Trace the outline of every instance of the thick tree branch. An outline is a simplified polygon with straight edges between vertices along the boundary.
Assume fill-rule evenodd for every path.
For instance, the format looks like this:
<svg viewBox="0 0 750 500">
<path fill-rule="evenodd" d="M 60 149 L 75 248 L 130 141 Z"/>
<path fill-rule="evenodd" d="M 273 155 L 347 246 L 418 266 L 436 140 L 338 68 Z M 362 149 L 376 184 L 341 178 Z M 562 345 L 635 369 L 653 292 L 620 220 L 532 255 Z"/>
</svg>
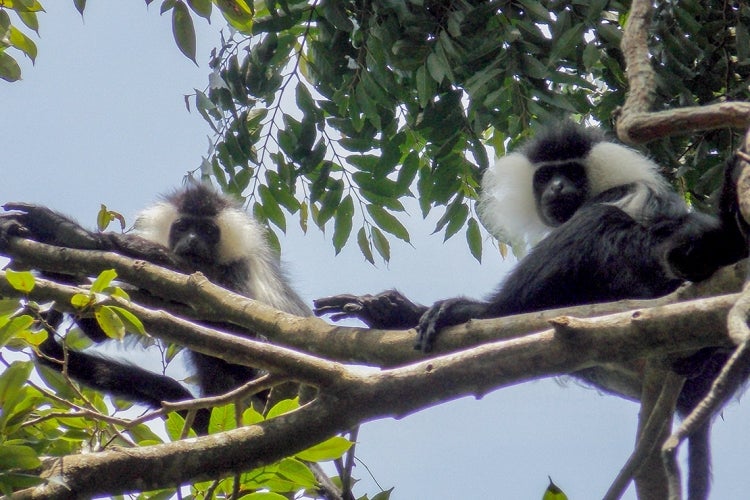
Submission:
<svg viewBox="0 0 750 500">
<path fill-rule="evenodd" d="M 71 456 L 60 459 L 53 474 L 63 474 L 62 482 L 53 482 L 25 493 L 18 498 L 61 498 L 71 496 L 71 490 L 80 496 L 157 488 L 252 468 L 292 454 L 358 423 L 385 417 L 400 417 L 436 403 L 472 394 L 478 396 L 501 387 L 536 378 L 574 372 L 596 363 L 609 363 L 671 351 L 697 348 L 706 343 L 724 345 L 729 342 L 725 332 L 716 327 L 704 337 L 690 331 L 682 338 L 675 337 L 672 314 L 684 315 L 686 306 L 709 314 L 710 307 L 692 303 L 666 306 L 633 314 L 620 314 L 589 320 L 562 318 L 556 322 L 557 329 L 506 341 L 495 342 L 464 351 L 438 357 L 399 368 L 369 374 L 334 363 L 328 371 L 319 364 L 310 364 L 309 370 L 322 370 L 321 380 L 328 373 L 337 373 L 337 377 L 328 381 L 314 401 L 294 412 L 266 422 L 216 435 L 136 449 L 106 451 L 102 453 Z M 207 354 L 219 354 L 228 347 L 264 354 L 255 341 L 227 344 L 226 335 L 218 335 L 216 344 L 204 349 Z M 234 352 L 227 359 L 244 361 L 246 355 Z M 289 353 L 296 360 L 306 361 L 299 354 Z M 162 313 L 162 320 L 179 322 Z M 702 330 L 693 323 L 693 332 Z M 724 303 L 731 297 L 722 297 Z"/>
<path fill-rule="evenodd" d="M 444 331 L 440 348 L 447 349 L 483 342 L 481 346 L 427 359 L 411 350 L 412 338 L 408 332 L 389 332 L 331 326 L 318 319 L 293 317 L 215 287 L 199 275 L 185 276 L 107 253 L 67 251 L 13 238 L 8 246 L 13 256 L 23 255 L 26 262 L 38 258 L 46 271 L 57 265 L 89 275 L 93 271 L 75 259 L 95 258 L 99 270 L 116 266 L 120 277 L 138 286 L 153 282 L 154 288 L 174 297 L 188 297 L 185 301 L 200 311 L 218 312 L 275 340 L 319 351 L 315 344 L 355 344 L 355 351 L 331 351 L 355 357 L 356 349 L 371 346 L 387 367 L 420 359 L 405 366 L 375 372 L 328 361 L 291 349 L 213 330 L 138 304 L 115 299 L 118 305 L 135 313 L 154 336 L 230 362 L 254 366 L 319 387 L 318 395 L 311 403 L 290 414 L 260 424 L 212 436 L 150 447 L 64 457 L 46 475 L 62 475 L 61 480 L 24 492 L 19 498 L 60 498 L 72 495 L 86 496 L 156 488 L 228 474 L 276 461 L 362 422 L 387 417 L 400 417 L 437 403 L 469 395 L 480 396 L 498 388 L 542 377 L 561 375 L 604 366 L 627 365 L 644 358 L 717 345 L 730 345 L 723 319 L 737 296 L 731 295 L 663 305 L 589 319 L 560 316 L 554 319 L 553 312 L 470 322 Z M 55 300 L 61 309 L 70 303 L 70 296 L 86 290 L 39 278 L 28 298 L 39 301 Z M 0 295 L 19 296 L 8 284 L 0 272 Z M 530 323 L 538 330 L 548 326 L 544 331 L 528 334 Z M 491 341 L 499 335 L 512 335 L 509 340 Z M 595 307 L 571 309 L 592 312 Z M 209 306 L 199 309 L 205 297 Z M 62 259 L 42 253 L 48 250 Z"/>
<path fill-rule="evenodd" d="M 684 383 L 684 378 L 672 372 L 666 372 L 662 369 L 658 373 L 662 378 L 657 381 L 660 388 L 656 401 L 651 405 L 642 404 L 639 420 L 639 432 L 636 447 L 605 495 L 603 500 L 615 500 L 622 497 L 636 473 L 656 474 L 658 479 L 648 481 L 648 484 L 659 483 L 659 478 L 663 477 L 662 469 L 657 462 L 656 470 L 643 470 L 647 465 L 647 460 L 650 461 L 652 453 L 659 450 L 658 444 L 663 442 L 665 436 L 673 419 L 675 404 Z M 655 494 L 645 498 L 659 498 Z M 648 486 L 639 486 L 639 490 Z M 658 452 L 655 459 L 660 459 Z M 647 383 L 643 386 L 652 385 Z"/>
<path fill-rule="evenodd" d="M 155 308 L 174 310 L 178 315 L 210 322 L 233 323 L 246 330 L 262 334 L 273 342 L 340 361 L 386 367 L 399 365 L 424 358 L 423 354 L 413 349 L 414 331 L 391 331 L 335 326 L 313 317 L 302 318 L 278 311 L 266 305 L 216 286 L 199 274 L 185 275 L 139 260 L 108 252 L 68 249 L 19 238 L 10 238 L 2 252 L 14 259 L 18 267 L 56 273 L 93 276 L 107 269 L 115 269 L 120 280 L 168 299 L 163 301 L 147 300 Z M 561 316 L 590 317 L 664 305 L 694 298 L 740 291 L 747 268 L 744 262 L 723 269 L 708 281 L 683 287 L 668 296 L 652 300 L 628 300 L 611 303 L 588 305 L 517 315 L 494 320 L 479 320 L 445 329 L 435 344 L 435 353 L 448 352 L 492 341 L 512 338 L 548 328 L 551 319 Z M 70 305 L 70 296 L 80 290 L 40 279 L 32 296 L 39 302 L 54 300 L 59 308 L 67 312 L 77 312 Z M 19 296 L 5 283 L 0 283 L 0 292 L 8 296 Z M 141 298 L 148 294 L 134 294 L 130 296 Z M 175 304 L 176 300 L 186 305 Z"/>
<path fill-rule="evenodd" d="M 651 57 L 648 47 L 648 33 L 651 23 L 653 4 L 650 0 L 633 0 L 630 12 L 621 43 L 621 47 L 625 60 L 629 89 L 628 96 L 620 112 L 617 122 L 617 135 L 623 142 L 631 144 L 640 144 L 663 137 L 695 131 L 729 127 L 746 128 L 750 125 L 750 103 L 738 102 L 724 102 L 711 105 L 688 107 L 666 111 L 652 112 L 656 76 L 651 63 Z"/>
</svg>

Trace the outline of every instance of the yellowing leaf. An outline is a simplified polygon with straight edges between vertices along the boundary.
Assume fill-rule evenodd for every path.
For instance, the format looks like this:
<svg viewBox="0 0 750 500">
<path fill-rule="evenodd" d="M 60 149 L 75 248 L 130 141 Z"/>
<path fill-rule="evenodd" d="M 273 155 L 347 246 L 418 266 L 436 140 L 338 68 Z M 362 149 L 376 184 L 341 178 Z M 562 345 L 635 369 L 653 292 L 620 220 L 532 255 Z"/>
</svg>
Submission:
<svg viewBox="0 0 750 500">
<path fill-rule="evenodd" d="M 28 293 L 32 291 L 35 285 L 35 279 L 32 273 L 28 271 L 16 271 L 9 269 L 6 272 L 6 279 L 11 286 L 16 290 L 24 293 Z"/>
<path fill-rule="evenodd" d="M 108 270 L 102 271 L 92 285 L 91 289 L 92 293 L 98 293 L 102 292 L 111 285 L 111 282 L 117 277 L 117 273 L 113 268 Z"/>
<path fill-rule="evenodd" d="M 37 48 L 35 43 L 27 36 L 15 27 L 11 26 L 10 29 L 9 39 L 11 46 L 12 46 L 24 52 L 34 63 L 37 55 Z"/>
<path fill-rule="evenodd" d="M 71 305 L 78 309 L 83 309 L 87 307 L 92 304 L 93 300 L 93 295 L 78 293 L 71 297 Z"/>
<path fill-rule="evenodd" d="M 340 457 L 352 446 L 352 442 L 340 436 L 335 436 L 325 441 L 295 455 L 298 459 L 314 462 L 332 460 Z"/>
<path fill-rule="evenodd" d="M 554 484 L 550 477 L 549 484 L 543 496 L 543 500 L 568 500 L 567 496 L 558 486 Z"/>
<path fill-rule="evenodd" d="M 124 323 L 112 306 L 100 306 L 95 310 L 94 315 L 99 325 L 107 336 L 114 339 L 120 340 L 124 337 L 126 330 Z"/>
</svg>

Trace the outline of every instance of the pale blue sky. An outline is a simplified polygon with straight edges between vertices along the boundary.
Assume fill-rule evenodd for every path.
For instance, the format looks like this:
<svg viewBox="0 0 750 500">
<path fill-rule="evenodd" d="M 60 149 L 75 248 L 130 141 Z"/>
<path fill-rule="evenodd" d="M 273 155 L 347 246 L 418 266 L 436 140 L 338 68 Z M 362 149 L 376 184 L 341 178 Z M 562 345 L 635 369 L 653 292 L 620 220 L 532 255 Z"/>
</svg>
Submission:
<svg viewBox="0 0 750 500">
<path fill-rule="evenodd" d="M 206 85 L 208 52 L 218 41 L 219 18 L 213 27 L 197 21 L 199 68 L 180 54 L 172 39 L 169 16 L 159 17 L 157 2 L 148 10 L 141 1 L 90 1 L 83 21 L 69 0 L 48 0 L 40 20 L 39 54 L 35 67 L 23 62 L 23 81 L 12 84 L 0 81 L 0 151 L 2 175 L 0 202 L 19 200 L 45 204 L 69 214 L 92 228 L 100 202 L 124 214 L 129 221 L 137 210 L 180 183 L 183 173 L 198 166 L 207 149 L 209 129 L 197 113 L 187 113 L 182 96 Z M 479 401 L 465 399 L 420 412 L 398 421 L 391 419 L 365 424 L 360 433 L 357 454 L 384 488 L 395 487 L 395 500 L 477 498 L 540 499 L 549 476 L 574 500 L 601 497 L 627 457 L 634 440 L 637 405 L 581 387 L 574 381 L 543 380 L 497 391 Z M 459 294 L 481 298 L 499 282 L 509 265 L 488 249 L 481 266 L 472 259 L 460 235 L 444 245 L 441 235 L 430 236 L 434 221 L 424 224 L 416 210 L 409 222 L 414 247 L 394 241 L 392 263 L 374 267 L 365 262 L 354 245 L 337 256 L 324 236 L 313 230 L 304 236 L 295 228 L 282 241 L 284 262 L 296 287 L 305 300 L 342 292 L 371 293 L 396 286 L 408 296 L 424 303 Z M 742 498 L 750 489 L 746 468 L 750 434 L 744 430 L 750 421 L 747 403 L 732 404 L 714 427 L 714 498 Z M 356 494 L 378 492 L 363 466 L 358 466 L 354 474 L 362 480 Z"/>
</svg>

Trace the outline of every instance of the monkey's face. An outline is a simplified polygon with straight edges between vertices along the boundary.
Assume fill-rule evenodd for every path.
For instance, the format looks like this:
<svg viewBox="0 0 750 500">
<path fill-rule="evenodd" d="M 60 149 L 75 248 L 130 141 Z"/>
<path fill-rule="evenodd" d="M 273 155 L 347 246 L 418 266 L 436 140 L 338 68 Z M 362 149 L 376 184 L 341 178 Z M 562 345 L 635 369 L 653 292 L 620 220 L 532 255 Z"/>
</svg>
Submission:
<svg viewBox="0 0 750 500">
<path fill-rule="evenodd" d="M 588 196 L 588 185 L 585 168 L 578 162 L 573 161 L 541 166 L 535 172 L 533 180 L 533 186 L 537 209 L 542 220 L 548 225 L 554 227 L 558 226 L 570 219 L 575 212 L 586 200 Z"/>
<path fill-rule="evenodd" d="M 221 236 L 220 231 L 213 218 L 184 215 L 175 220 L 170 229 L 169 245 L 171 250 L 179 257 L 197 267 L 203 265 L 215 263 L 217 254 L 216 250 Z"/>
</svg>

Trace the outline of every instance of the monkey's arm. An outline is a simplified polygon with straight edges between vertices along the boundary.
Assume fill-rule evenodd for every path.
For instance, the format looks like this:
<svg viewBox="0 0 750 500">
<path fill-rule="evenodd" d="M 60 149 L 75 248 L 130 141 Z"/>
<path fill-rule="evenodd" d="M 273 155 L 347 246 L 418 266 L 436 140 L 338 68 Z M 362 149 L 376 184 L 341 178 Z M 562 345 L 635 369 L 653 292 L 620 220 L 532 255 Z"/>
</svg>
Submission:
<svg viewBox="0 0 750 500">
<path fill-rule="evenodd" d="M 102 233 L 89 231 L 73 220 L 44 206 L 18 202 L 3 204 L 4 209 L 12 212 L 0 216 L 0 233 L 4 236 L 18 236 L 53 245 L 76 249 L 114 251 L 130 257 L 141 259 L 157 264 L 180 270 L 181 266 L 173 254 L 162 246 L 135 235 L 114 233 Z"/>
<path fill-rule="evenodd" d="M 314 300 L 314 313 L 318 316 L 326 314 L 332 314 L 331 318 L 335 321 L 347 318 L 354 318 L 359 319 L 372 328 L 393 329 L 413 328 L 417 325 L 423 313 L 427 311 L 427 307 L 415 304 L 395 290 L 389 290 L 379 294 L 358 296 L 349 294 L 338 295 Z"/>
<path fill-rule="evenodd" d="M 715 220 L 709 216 L 694 212 L 689 215 L 689 219 L 675 235 L 666 253 L 668 264 L 677 275 L 687 280 L 698 281 L 707 278 L 720 267 L 734 263 L 748 255 L 748 246 L 747 239 L 750 234 L 750 228 L 740 212 L 737 190 L 737 184 L 743 165 L 741 161 L 743 153 L 739 151 L 729 160 L 725 169 L 724 179 L 719 201 L 719 218 Z"/>
</svg>

